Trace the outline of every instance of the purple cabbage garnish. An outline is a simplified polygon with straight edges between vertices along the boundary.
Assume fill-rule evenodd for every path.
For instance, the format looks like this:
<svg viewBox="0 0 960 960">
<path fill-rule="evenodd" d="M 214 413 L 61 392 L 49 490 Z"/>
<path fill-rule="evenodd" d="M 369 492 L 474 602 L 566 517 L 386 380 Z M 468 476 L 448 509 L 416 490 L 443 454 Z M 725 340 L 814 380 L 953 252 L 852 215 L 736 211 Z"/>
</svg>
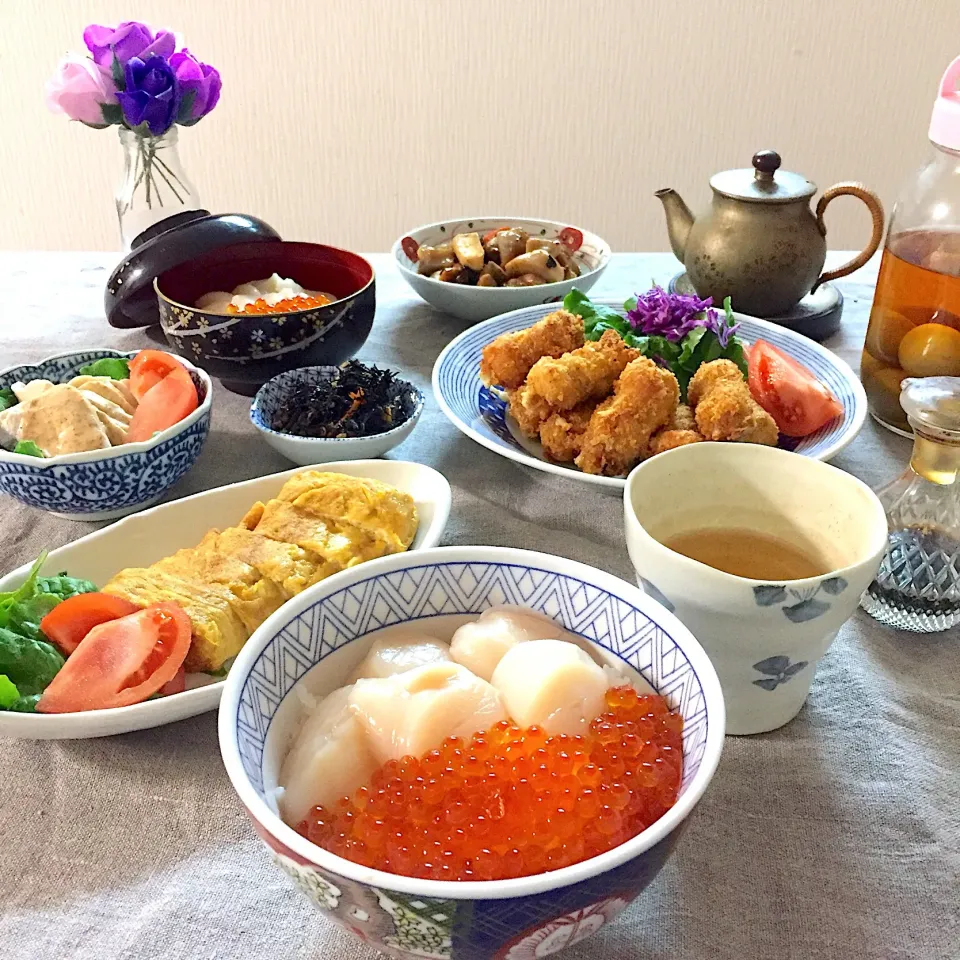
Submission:
<svg viewBox="0 0 960 960">
<path fill-rule="evenodd" d="M 739 326 L 729 315 L 722 320 L 717 310 L 713 308 L 712 298 L 701 299 L 695 296 L 669 293 L 659 286 L 655 286 L 646 293 L 636 295 L 635 304 L 627 312 L 627 321 L 637 333 L 648 336 L 661 336 L 672 342 L 679 342 L 696 327 L 703 326 L 716 335 L 721 347 L 725 349 Z"/>
</svg>

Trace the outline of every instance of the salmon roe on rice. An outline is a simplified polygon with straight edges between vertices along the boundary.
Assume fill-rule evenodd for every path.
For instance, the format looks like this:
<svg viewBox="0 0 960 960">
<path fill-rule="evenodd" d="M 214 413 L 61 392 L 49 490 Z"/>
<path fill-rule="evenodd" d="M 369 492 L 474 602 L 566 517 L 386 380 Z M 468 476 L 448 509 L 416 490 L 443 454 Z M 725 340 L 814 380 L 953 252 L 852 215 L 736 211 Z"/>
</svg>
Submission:
<svg viewBox="0 0 960 960">
<path fill-rule="evenodd" d="M 334 298 L 321 294 L 317 296 L 299 296 L 281 300 L 271 305 L 263 297 L 240 308 L 233 304 L 227 305 L 227 312 L 234 314 L 276 314 L 318 308 L 333 302 Z"/>
<path fill-rule="evenodd" d="M 627 685 L 606 691 L 607 711 L 592 722 L 584 736 L 550 736 L 538 726 L 522 729 L 505 720 L 467 740 L 449 738 L 425 756 L 390 760 L 375 771 L 368 785 L 341 799 L 333 810 L 318 806 L 296 827 L 299 833 L 330 852 L 364 866 L 410 877 L 438 880 L 495 880 L 527 876 L 572 865 L 614 848 L 655 823 L 677 800 L 682 770 L 682 718 L 658 695 L 641 695 Z"/>
</svg>

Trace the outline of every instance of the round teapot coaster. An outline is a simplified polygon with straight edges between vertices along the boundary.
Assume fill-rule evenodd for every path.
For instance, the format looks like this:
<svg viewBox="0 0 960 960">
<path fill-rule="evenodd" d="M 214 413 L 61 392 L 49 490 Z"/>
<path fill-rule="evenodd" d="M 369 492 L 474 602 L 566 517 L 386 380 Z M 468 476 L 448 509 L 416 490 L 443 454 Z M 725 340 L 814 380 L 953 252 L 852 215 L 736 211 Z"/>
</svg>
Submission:
<svg viewBox="0 0 960 960">
<path fill-rule="evenodd" d="M 828 338 L 839 330 L 843 305 L 843 297 L 839 290 L 830 283 L 824 283 L 814 292 L 801 299 L 789 312 L 773 317 L 763 318 L 771 322 L 783 326 L 819 342 Z M 668 286 L 669 292 L 687 295 L 697 295 L 685 271 L 672 278 Z"/>
</svg>

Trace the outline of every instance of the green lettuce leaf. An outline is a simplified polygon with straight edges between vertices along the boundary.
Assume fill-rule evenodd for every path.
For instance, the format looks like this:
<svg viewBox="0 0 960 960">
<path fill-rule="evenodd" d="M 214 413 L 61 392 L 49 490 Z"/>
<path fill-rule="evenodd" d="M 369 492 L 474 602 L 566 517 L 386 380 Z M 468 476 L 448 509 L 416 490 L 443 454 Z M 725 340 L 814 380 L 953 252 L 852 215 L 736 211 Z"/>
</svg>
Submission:
<svg viewBox="0 0 960 960">
<path fill-rule="evenodd" d="M 14 406 L 19 402 L 16 396 L 10 388 L 0 389 L 0 412 Z"/>
<path fill-rule="evenodd" d="M 605 330 L 612 329 L 624 336 L 629 333 L 631 329 L 625 318 L 616 310 L 601 304 L 594 303 L 582 292 L 575 288 L 565 296 L 563 303 L 564 309 L 581 317 L 584 321 L 585 339 L 590 340 L 599 340 Z"/>
<path fill-rule="evenodd" d="M 125 358 L 102 358 L 89 364 L 82 366 L 78 369 L 78 374 L 90 376 L 105 376 L 117 380 L 129 379 L 129 361 Z"/>
<path fill-rule="evenodd" d="M 29 695 L 21 696 L 12 705 L 7 708 L 10 712 L 16 712 L 35 713 L 37 704 L 40 698 L 41 694 L 33 694 Z"/>
<path fill-rule="evenodd" d="M 13 452 L 19 454 L 41 458 L 45 457 L 44 453 L 38 445 L 33 440 L 21 440 L 16 443 Z"/>
<path fill-rule="evenodd" d="M 6 710 L 11 708 L 20 698 L 20 694 L 18 689 L 14 683 L 5 675 L 0 674 L 0 709 Z"/>
<path fill-rule="evenodd" d="M 21 695 L 39 694 L 43 691 L 63 665 L 64 659 L 54 646 L 42 640 L 28 639 L 3 626 L 0 630 L 0 673 L 4 674 L 17 688 Z"/>
</svg>

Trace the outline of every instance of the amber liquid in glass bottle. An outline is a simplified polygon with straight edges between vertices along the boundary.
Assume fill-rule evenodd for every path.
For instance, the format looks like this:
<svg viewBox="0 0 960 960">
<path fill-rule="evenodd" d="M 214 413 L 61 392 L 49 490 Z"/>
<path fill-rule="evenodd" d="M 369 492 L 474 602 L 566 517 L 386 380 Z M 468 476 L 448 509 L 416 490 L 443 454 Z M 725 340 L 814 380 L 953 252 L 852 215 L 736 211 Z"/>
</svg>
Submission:
<svg viewBox="0 0 960 960">
<path fill-rule="evenodd" d="M 861 376 L 873 415 L 889 427 L 909 435 L 911 431 L 899 402 L 900 384 L 905 377 L 960 376 L 960 231 L 922 229 L 902 232 L 889 237 L 883 255 L 861 362 Z"/>
</svg>

